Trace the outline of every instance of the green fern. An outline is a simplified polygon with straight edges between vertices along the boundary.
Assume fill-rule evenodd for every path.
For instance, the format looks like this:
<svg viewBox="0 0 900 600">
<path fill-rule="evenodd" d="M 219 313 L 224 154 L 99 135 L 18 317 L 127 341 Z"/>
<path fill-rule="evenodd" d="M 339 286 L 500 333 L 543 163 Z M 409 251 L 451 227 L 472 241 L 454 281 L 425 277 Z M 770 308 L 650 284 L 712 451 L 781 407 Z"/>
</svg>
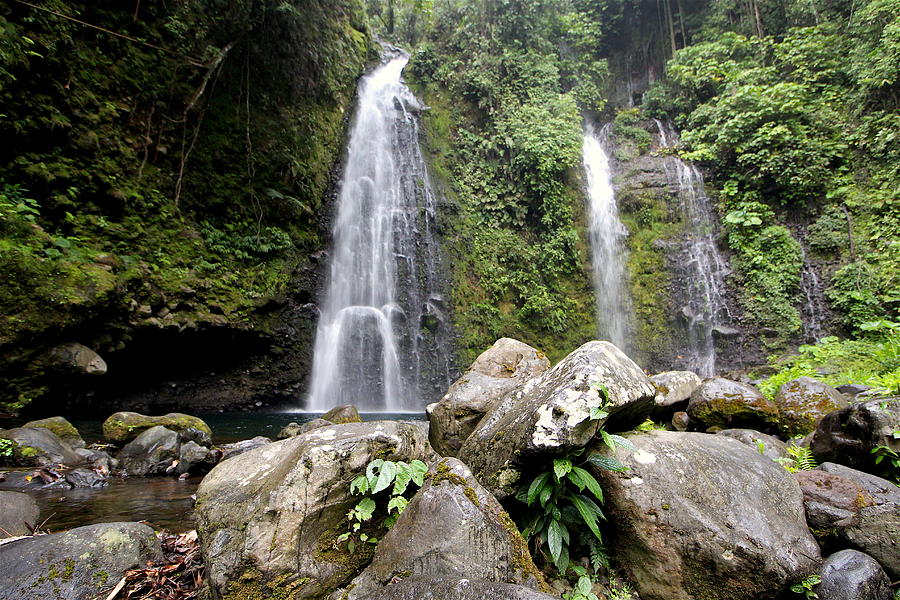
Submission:
<svg viewBox="0 0 900 600">
<path fill-rule="evenodd" d="M 787 446 L 787 452 L 790 458 L 780 458 L 775 460 L 790 472 L 807 471 L 815 469 L 818 465 L 809 447 L 798 446 L 793 442 Z"/>
</svg>

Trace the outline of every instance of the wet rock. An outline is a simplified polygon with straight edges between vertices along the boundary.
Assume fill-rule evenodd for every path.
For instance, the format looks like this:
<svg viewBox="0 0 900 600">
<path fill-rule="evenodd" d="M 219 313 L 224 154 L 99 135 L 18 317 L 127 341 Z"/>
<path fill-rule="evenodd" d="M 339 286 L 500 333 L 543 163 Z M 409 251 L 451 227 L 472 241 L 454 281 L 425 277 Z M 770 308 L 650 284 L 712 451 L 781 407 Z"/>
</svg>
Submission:
<svg viewBox="0 0 900 600">
<path fill-rule="evenodd" d="M 601 424 L 609 423 L 611 430 L 626 430 L 646 419 L 654 401 L 656 389 L 639 367 L 610 342 L 593 341 L 580 347 L 551 369 L 527 382 L 521 387 L 506 395 L 483 419 L 462 446 L 459 456 L 472 470 L 481 483 L 500 499 L 512 494 L 523 469 L 538 455 L 558 454 L 586 445 L 596 434 Z M 607 388 L 610 402 L 607 419 L 593 420 L 589 418 L 590 406 L 599 404 L 601 400 L 599 389 L 601 385 Z"/>
<path fill-rule="evenodd" d="M 360 576 L 354 579 L 345 595 L 335 594 L 345 600 L 355 600 L 385 587 L 401 572 L 406 577 L 451 577 L 519 584 L 532 589 L 546 586 L 531 558 L 526 543 L 499 502 L 478 483 L 464 464 L 454 458 L 445 458 L 433 464 L 425 483 L 412 499 L 395 524 L 379 542 L 371 564 Z"/>
<path fill-rule="evenodd" d="M 258 436 L 249 440 L 245 440 L 233 443 L 221 445 L 221 449 L 223 452 L 222 460 L 226 460 L 263 446 L 270 444 L 272 440 L 263 436 Z"/>
<path fill-rule="evenodd" d="M 90 468 L 95 469 L 101 472 L 109 472 L 117 468 L 118 462 L 107 453 L 103 451 L 90 448 L 79 448 L 74 451 Z"/>
<path fill-rule="evenodd" d="M 38 525 L 39 509 L 34 499 L 26 493 L 14 491 L 0 491 L 0 531 L 0 538 L 30 535 L 33 529 Z"/>
<path fill-rule="evenodd" d="M 687 431 L 690 426 L 690 418 L 686 412 L 682 411 L 678 411 L 673 414 L 671 422 L 673 428 L 677 431 Z"/>
<path fill-rule="evenodd" d="M 722 435 L 733 438 L 750 447 L 756 450 L 762 455 L 770 459 L 775 460 L 781 458 L 790 458 L 787 449 L 787 445 L 776 437 L 758 432 L 750 429 L 730 429 L 717 432 L 718 435 Z"/>
<path fill-rule="evenodd" d="M 885 446 L 900 454 L 900 439 L 893 438 L 893 432 L 900 429 L 900 398 L 891 398 L 856 403 L 827 415 L 821 420 L 813 435 L 810 447 L 817 460 L 833 462 L 866 471 L 877 471 L 872 450 L 879 446 Z"/>
<path fill-rule="evenodd" d="M 543 353 L 528 345 L 510 338 L 501 338 L 477 358 L 457 381 L 453 383 L 439 402 L 431 405 L 428 411 L 430 426 L 429 438 L 436 452 L 444 456 L 456 456 L 462 445 L 488 411 L 505 395 L 550 368 L 550 362 Z"/>
<path fill-rule="evenodd" d="M 321 419 L 335 424 L 356 423 L 361 423 L 362 420 L 358 411 L 354 405 L 342 405 L 334 408 L 322 415 Z"/>
<path fill-rule="evenodd" d="M 157 426 L 146 430 L 122 449 L 118 455 L 119 466 L 130 476 L 149 476 L 171 474 L 177 466 L 181 444 L 177 433 L 162 426 Z"/>
<path fill-rule="evenodd" d="M 161 562 L 164 558 L 156 536 L 151 528 L 139 523 L 104 523 L 74 529 L 61 533 L 31 537 L 0 545 L 0 573 L 16 575 L 0 577 L 0 598 L 37 598 L 57 600 L 83 600 L 106 597 L 111 587 L 115 585 L 127 570 L 147 567 L 148 562 Z"/>
<path fill-rule="evenodd" d="M 371 550 L 359 549 L 351 555 L 335 539 L 347 529 L 346 512 L 359 501 L 349 493 L 349 484 L 376 457 L 392 460 L 430 460 L 434 455 L 422 430 L 409 424 L 384 421 L 324 427 L 300 436 L 269 444 L 219 463 L 203 480 L 198 490 L 195 513 L 210 584 L 223 597 L 287 597 L 302 586 L 304 598 L 324 595 L 348 582 L 371 556 Z"/>
<path fill-rule="evenodd" d="M 317 418 L 302 424 L 292 422 L 285 426 L 277 435 L 278 440 L 286 439 L 290 437 L 294 437 L 308 432 L 321 427 L 325 427 L 336 424 L 332 422 L 321 418 Z"/>
<path fill-rule="evenodd" d="M 830 413 L 848 406 L 847 398 L 836 389 L 810 377 L 801 377 L 783 384 L 773 400 L 779 411 L 779 421 L 784 431 L 791 435 L 799 435 L 808 433 L 814 430 L 819 421 L 825 416 Z"/>
<path fill-rule="evenodd" d="M 517 585 L 460 578 L 445 578 L 411 577 L 367 596 L 363 600 L 529 600 L 558 600 L 558 596 L 550 595 Z"/>
<path fill-rule="evenodd" d="M 667 418 L 674 412 L 685 408 L 692 393 L 701 385 L 702 381 L 700 377 L 691 371 L 668 371 L 651 376 L 650 380 L 656 387 L 658 391 L 655 401 L 655 406 L 651 415 L 655 418 Z"/>
<path fill-rule="evenodd" d="M 212 446 L 212 438 L 210 433 L 190 426 L 189 428 L 178 431 L 179 439 L 182 443 L 191 442 L 204 447 L 208 448 Z"/>
<path fill-rule="evenodd" d="M 81 457 L 69 446 L 63 442 L 50 430 L 43 428 L 22 427 L 13 429 L 0 431 L 0 438 L 9 439 L 15 443 L 14 456 L 12 462 L 12 466 L 47 466 L 60 464 L 71 465 L 79 465 L 82 461 Z"/>
<path fill-rule="evenodd" d="M 852 399 L 862 393 L 872 389 L 870 386 L 859 384 L 846 384 L 835 387 L 835 389 L 839 392 Z"/>
<path fill-rule="evenodd" d="M 605 490 L 605 511 L 616 526 L 611 551 L 635 584 L 642 600 L 688 600 L 692 598 L 715 598 L 719 600 L 772 599 L 789 584 L 815 572 L 820 560 L 819 549 L 806 524 L 800 487 L 789 472 L 754 449 L 726 436 L 656 431 L 628 437 L 639 452 L 617 449 L 616 456 L 630 468 L 623 474 L 594 469 Z"/>
<path fill-rule="evenodd" d="M 132 412 L 117 412 L 109 417 L 102 426 L 104 436 L 107 440 L 118 443 L 128 442 L 134 439 L 143 432 L 153 427 L 162 426 L 177 432 L 194 429 L 212 436 L 212 432 L 206 423 L 199 418 L 180 413 L 171 413 L 161 416 L 147 416 Z"/>
<path fill-rule="evenodd" d="M 864 553 L 848 549 L 833 554 L 824 561 L 821 571 L 821 582 L 815 591 L 822 600 L 891 600 L 893 596 L 889 579 L 877 561 Z"/>
<path fill-rule="evenodd" d="M 181 444 L 178 454 L 178 464 L 175 469 L 176 474 L 190 473 L 197 474 L 208 472 L 216 463 L 215 454 L 207 448 L 200 445 L 193 441 L 189 441 Z"/>
<path fill-rule="evenodd" d="M 58 416 L 28 422 L 22 427 L 34 427 L 47 429 L 55 434 L 60 440 L 69 445 L 72 449 L 84 448 L 86 444 L 78 431 L 69 421 L 62 417 Z"/>
<path fill-rule="evenodd" d="M 96 352 L 85 346 L 77 343 L 70 343 L 55 347 L 49 354 L 49 367 L 55 370 L 71 374 L 94 375 L 104 375 L 107 371 L 107 364 Z"/>
<path fill-rule="evenodd" d="M 725 429 L 742 427 L 763 430 L 768 429 L 771 423 L 777 422 L 778 408 L 763 396 L 757 389 L 749 385 L 718 377 L 705 380 L 692 394 L 688 405 L 687 412 L 691 419 L 703 424 L 707 427 Z"/>
<path fill-rule="evenodd" d="M 65 485 L 73 489 L 88 488 L 98 488 L 108 486 L 108 475 L 100 473 L 92 469 L 83 468 L 79 468 L 70 471 L 65 474 L 63 478 Z"/>
</svg>

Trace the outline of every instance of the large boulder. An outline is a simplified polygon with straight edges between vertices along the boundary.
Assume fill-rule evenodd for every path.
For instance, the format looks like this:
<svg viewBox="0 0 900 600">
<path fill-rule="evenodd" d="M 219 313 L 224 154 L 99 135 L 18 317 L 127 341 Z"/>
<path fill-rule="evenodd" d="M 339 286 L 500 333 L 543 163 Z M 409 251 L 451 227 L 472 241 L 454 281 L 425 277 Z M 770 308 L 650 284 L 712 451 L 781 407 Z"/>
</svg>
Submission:
<svg viewBox="0 0 900 600">
<path fill-rule="evenodd" d="M 708 428 L 728 429 L 733 428 L 748 428 L 760 430 L 770 429 L 772 423 L 777 422 L 778 410 L 776 406 L 752 386 L 719 377 L 714 377 L 704 381 L 692 394 L 688 405 L 687 412 L 692 421 L 701 423 Z"/>
<path fill-rule="evenodd" d="M 350 496 L 350 484 L 376 456 L 387 460 L 429 460 L 434 456 L 423 429 L 406 423 L 384 421 L 330 426 L 267 445 L 221 462 L 205 477 L 197 491 L 195 515 L 210 584 L 221 598 L 272 597 L 310 598 L 319 597 L 349 582 L 371 555 L 360 549 L 351 554 L 336 538 L 350 528 L 345 515 L 360 499 Z"/>
<path fill-rule="evenodd" d="M 357 408 L 353 405 L 349 404 L 347 405 L 341 405 L 333 408 L 322 415 L 321 419 L 336 424 L 357 423 L 361 423 L 362 420 Z"/>
<path fill-rule="evenodd" d="M 15 444 L 13 460 L 14 466 L 48 466 L 60 464 L 71 465 L 77 465 L 83 462 L 82 458 L 68 445 L 61 440 L 51 431 L 44 428 L 22 427 L 8 430 L 0 430 L 0 438 L 11 440 Z"/>
<path fill-rule="evenodd" d="M 364 600 L 525 600 L 558 600 L 558 596 L 553 596 L 514 584 L 475 580 L 466 578 L 447 578 L 411 577 L 366 596 Z"/>
<path fill-rule="evenodd" d="M 488 411 L 505 395 L 520 386 L 526 381 L 550 369 L 550 362 L 543 353 L 524 343 L 510 338 L 501 338 L 477 358 L 457 381 L 453 383 L 440 401 L 429 406 L 430 440 L 436 452 L 444 456 L 456 456 L 462 445 Z"/>
<path fill-rule="evenodd" d="M 783 430 L 790 435 L 802 435 L 813 431 L 820 420 L 831 412 L 847 407 L 849 403 L 846 397 L 836 389 L 811 377 L 801 377 L 783 384 L 779 389 L 773 401 L 779 410 L 779 422 Z"/>
<path fill-rule="evenodd" d="M 150 476 L 171 474 L 177 466 L 181 444 L 177 433 L 162 426 L 157 426 L 144 431 L 122 449 L 118 455 L 119 467 L 131 476 Z"/>
<path fill-rule="evenodd" d="M 111 442 L 120 443 L 130 442 L 143 432 L 153 427 L 162 426 L 177 432 L 194 429 L 205 434 L 211 438 L 212 432 L 208 425 L 200 418 L 180 413 L 171 413 L 161 416 L 148 416 L 133 412 L 117 412 L 112 415 L 103 423 L 102 428 L 104 437 Z"/>
<path fill-rule="evenodd" d="M 28 422 L 22 427 L 30 427 L 43 428 L 52 432 L 62 441 L 74 449 L 84 448 L 86 444 L 77 429 L 66 419 L 60 416 L 52 417 Z"/>
<path fill-rule="evenodd" d="M 890 586 L 890 581 L 878 562 L 864 553 L 849 549 L 840 551 L 830 556 L 824 561 L 821 571 L 821 583 L 815 590 L 821 600 L 891 600 L 893 593 Z"/>
<path fill-rule="evenodd" d="M 14 491 L 0 491 L 0 531 L 0 538 L 30 535 L 34 528 L 38 525 L 39 509 L 34 499 L 26 493 Z"/>
<path fill-rule="evenodd" d="M 716 434 L 733 438 L 755 449 L 765 457 L 775 460 L 791 457 L 787 451 L 787 446 L 784 442 L 773 436 L 749 429 L 728 429 L 719 431 Z"/>
<path fill-rule="evenodd" d="M 584 344 L 551 369 L 508 394 L 487 414 L 464 443 L 459 454 L 460 459 L 468 465 L 482 484 L 500 499 L 512 494 L 524 468 L 538 455 L 561 454 L 588 444 L 605 422 L 611 430 L 626 430 L 646 419 L 654 402 L 656 389 L 640 368 L 615 346 L 608 342 L 595 341 Z M 601 403 L 600 385 L 607 387 L 609 400 L 608 418 L 590 420 L 590 408 Z"/>
<path fill-rule="evenodd" d="M 104 375 L 107 371 L 107 365 L 101 356 L 86 346 L 76 343 L 69 343 L 55 347 L 50 351 L 48 365 L 51 369 L 68 374 L 81 375 Z"/>
<path fill-rule="evenodd" d="M 702 383 L 701 378 L 695 373 L 688 371 L 668 371 L 651 376 L 650 380 L 656 387 L 658 391 L 655 401 L 655 405 L 652 413 L 654 418 L 666 419 L 671 418 L 672 414 L 685 408 L 692 394 Z"/>
<path fill-rule="evenodd" d="M 379 542 L 370 566 L 352 582 L 345 594 L 337 596 L 344 600 L 356 600 L 383 588 L 401 574 L 405 577 L 438 577 L 461 578 L 518 584 L 533 589 L 548 589 L 531 558 L 526 543 L 499 502 L 478 483 L 464 464 L 454 458 L 446 458 L 432 465 L 425 484 L 415 495 L 392 528 Z"/>
<path fill-rule="evenodd" d="M 694 598 L 715 598 L 719 600 L 772 599 L 790 583 L 815 572 L 820 560 L 819 548 L 806 526 L 801 489 L 789 472 L 754 449 L 726 436 L 657 431 L 628 437 L 637 449 L 636 454 L 619 448 L 614 455 L 630 469 L 623 473 L 594 469 L 605 491 L 605 505 L 615 526 L 611 552 L 635 584 L 642 600 L 688 600 Z"/>
<path fill-rule="evenodd" d="M 139 523 L 105 523 L 77 528 L 61 533 L 31 537 L 0 545 L 0 589 L 0 598 L 38 598 L 50 600 L 84 600 L 107 597 L 110 588 L 118 582 L 127 570 L 145 568 L 149 562 L 161 562 L 164 558 L 156 536 L 151 528 Z"/>
<path fill-rule="evenodd" d="M 857 469 L 877 472 L 878 468 L 874 462 L 875 456 L 872 452 L 877 446 L 884 446 L 900 454 L 900 440 L 893 436 L 894 431 L 900 430 L 900 397 L 856 403 L 827 415 L 821 420 L 812 437 L 810 448 L 817 460 L 839 463 Z"/>
</svg>

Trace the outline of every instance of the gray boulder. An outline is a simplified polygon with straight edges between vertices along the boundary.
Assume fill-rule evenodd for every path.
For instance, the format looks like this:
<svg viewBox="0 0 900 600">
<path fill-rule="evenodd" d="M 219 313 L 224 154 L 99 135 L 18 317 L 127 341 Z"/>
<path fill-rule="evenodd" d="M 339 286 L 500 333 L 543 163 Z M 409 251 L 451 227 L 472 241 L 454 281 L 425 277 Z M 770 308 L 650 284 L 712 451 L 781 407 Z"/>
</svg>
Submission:
<svg viewBox="0 0 900 600">
<path fill-rule="evenodd" d="M 457 381 L 453 383 L 440 401 L 429 406 L 430 440 L 436 452 L 444 456 L 456 456 L 462 445 L 488 411 L 505 395 L 550 368 L 550 362 L 543 353 L 528 345 L 510 338 L 501 338 L 477 358 Z"/>
<path fill-rule="evenodd" d="M 203 480 L 198 488 L 195 515 L 210 584 L 217 594 L 226 597 L 320 597 L 348 583 L 372 555 L 360 549 L 351 554 L 336 538 L 349 529 L 345 514 L 360 500 L 350 495 L 349 484 L 376 456 L 388 460 L 431 460 L 433 454 L 423 430 L 405 423 L 383 421 L 324 427 L 300 436 L 269 444 L 219 463 Z"/>
<path fill-rule="evenodd" d="M 277 435 L 277 439 L 280 440 L 300 435 L 321 427 L 325 427 L 336 424 L 332 422 L 321 418 L 317 418 L 302 424 L 292 422 L 281 429 Z"/>
<path fill-rule="evenodd" d="M 651 376 L 650 381 L 656 386 L 658 393 L 655 399 L 655 404 L 652 414 L 654 418 L 669 418 L 675 411 L 684 410 L 692 394 L 702 383 L 701 378 L 695 373 L 688 371 L 668 371 Z"/>
<path fill-rule="evenodd" d="M 626 430 L 647 418 L 656 396 L 656 389 L 637 365 L 611 343 L 595 341 L 583 345 L 551 369 L 532 379 L 503 398 L 483 419 L 462 446 L 459 455 L 485 487 L 501 500 L 512 494 L 524 468 L 538 455 L 558 454 L 587 445 L 604 422 L 613 430 Z M 590 408 L 599 404 L 601 400 L 599 388 L 603 384 L 608 390 L 610 404 L 607 419 L 590 420 Z"/>
<path fill-rule="evenodd" d="M 335 407 L 323 414 L 321 419 L 335 424 L 358 423 L 363 422 L 357 408 L 353 405 L 348 404 Z"/>
<path fill-rule="evenodd" d="M 856 403 L 827 415 L 821 420 L 813 435 L 810 447 L 817 460 L 839 463 L 857 469 L 876 472 L 880 469 L 875 465 L 872 450 L 879 446 L 885 446 L 900 454 L 900 439 L 893 438 L 893 432 L 900 429 L 900 397 Z"/>
<path fill-rule="evenodd" d="M 616 526 L 611 551 L 636 586 L 642 600 L 688 600 L 694 598 L 715 598 L 719 600 L 768 600 L 782 592 L 788 584 L 815 572 L 820 561 L 819 548 L 806 526 L 801 488 L 788 471 L 753 449 L 727 436 L 657 431 L 628 437 L 639 452 L 618 449 L 615 456 L 630 468 L 623 473 L 594 469 L 606 493 L 605 507 Z"/>
<path fill-rule="evenodd" d="M 364 600 L 527 600 L 558 600 L 558 596 L 549 595 L 524 587 L 507 583 L 500 583 L 462 578 L 442 578 L 410 577 L 366 596 Z"/>
<path fill-rule="evenodd" d="M 770 429 L 772 424 L 777 423 L 778 413 L 777 407 L 752 386 L 718 377 L 705 380 L 692 394 L 686 411 L 692 420 L 700 423 L 711 429 L 748 428 L 762 430 Z"/>
<path fill-rule="evenodd" d="M 157 426 L 146 430 L 122 449 L 118 455 L 119 467 L 132 476 L 150 476 L 171 474 L 177 468 L 181 443 L 177 433 L 162 426 Z"/>
<path fill-rule="evenodd" d="M 34 499 L 26 493 L 11 491 L 0 491 L 0 531 L 0 538 L 30 535 L 33 529 L 38 525 L 39 509 Z"/>
<path fill-rule="evenodd" d="M 85 600 L 107 596 L 110 588 L 115 585 L 127 570 L 147 567 L 148 562 L 161 562 L 164 558 L 158 541 L 152 529 L 140 523 L 105 523 L 77 528 L 61 533 L 31 537 L 0 545 L 0 572 L 6 575 L 0 578 L 0 598 L 38 598 L 50 600 Z"/>
<path fill-rule="evenodd" d="M 729 429 L 718 431 L 717 434 L 733 438 L 751 447 L 764 456 L 773 460 L 790 457 L 787 451 L 787 446 L 784 442 L 773 436 L 761 433 L 757 431 L 749 429 Z"/>
<path fill-rule="evenodd" d="M 222 460 L 226 460 L 255 449 L 272 443 L 272 440 L 263 436 L 258 436 L 251 439 L 223 445 L 220 447 L 223 452 Z"/>
<path fill-rule="evenodd" d="M 822 600 L 891 600 L 893 596 L 888 577 L 877 561 L 866 554 L 853 550 L 843 550 L 830 556 L 824 561 L 821 571 L 821 582 L 815 591 Z"/>
<path fill-rule="evenodd" d="M 47 429 L 52 432 L 62 441 L 74 449 L 84 448 L 86 444 L 77 430 L 66 418 L 59 416 L 27 422 L 23 427 L 34 427 Z"/>
<path fill-rule="evenodd" d="M 848 407 L 848 400 L 844 395 L 831 386 L 809 377 L 801 377 L 783 384 L 779 389 L 773 401 L 779 410 L 779 422 L 783 430 L 790 435 L 802 435 L 813 431 L 820 420 L 829 413 Z"/>
<path fill-rule="evenodd" d="M 464 464 L 454 458 L 445 458 L 432 466 L 425 484 L 412 499 L 395 524 L 379 542 L 370 566 L 352 582 L 345 594 L 335 594 L 336 599 L 355 600 L 383 588 L 401 574 L 405 577 L 436 577 L 461 578 L 518 584 L 533 589 L 549 589 L 534 564 L 524 540 L 499 502 L 478 483 Z"/>
<path fill-rule="evenodd" d="M 79 448 L 74 451 L 89 467 L 98 471 L 108 473 L 117 467 L 117 461 L 110 456 L 107 452 L 90 448 Z"/>
<path fill-rule="evenodd" d="M 53 348 L 49 355 L 48 367 L 63 373 L 81 375 L 104 375 L 107 371 L 107 364 L 96 352 L 81 344 L 75 343 L 68 343 Z"/>
<path fill-rule="evenodd" d="M 181 444 L 178 453 L 178 464 L 175 470 L 176 474 L 191 473 L 195 474 L 207 472 L 216 464 L 215 453 L 193 441 L 188 441 Z"/>
<path fill-rule="evenodd" d="M 13 466 L 48 466 L 62 464 L 73 466 L 84 462 L 79 455 L 69 446 L 63 442 L 51 431 L 45 428 L 23 427 L 8 430 L 0 431 L 0 437 L 13 441 L 16 445 L 13 462 Z"/>
<path fill-rule="evenodd" d="M 181 413 L 170 413 L 160 416 L 148 416 L 133 412 L 124 411 L 115 413 L 105 420 L 102 426 L 104 437 L 111 442 L 120 443 L 129 442 L 148 429 L 158 426 L 163 426 L 173 431 L 180 432 L 187 430 L 196 430 L 206 434 L 211 440 L 212 432 L 208 425 L 200 418 Z"/>
</svg>

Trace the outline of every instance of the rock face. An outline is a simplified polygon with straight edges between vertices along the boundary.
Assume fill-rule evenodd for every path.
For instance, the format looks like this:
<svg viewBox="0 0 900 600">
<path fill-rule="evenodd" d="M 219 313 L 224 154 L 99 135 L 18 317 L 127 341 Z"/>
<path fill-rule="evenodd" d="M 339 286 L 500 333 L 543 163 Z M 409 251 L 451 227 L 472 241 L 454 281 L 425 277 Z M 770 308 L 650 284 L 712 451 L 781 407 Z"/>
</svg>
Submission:
<svg viewBox="0 0 900 600">
<path fill-rule="evenodd" d="M 460 578 L 519 584 L 532 589 L 546 586 L 531 558 L 524 540 L 499 502 L 478 483 L 464 464 L 454 458 L 445 458 L 432 466 L 425 484 L 415 495 L 392 528 L 378 544 L 371 564 L 360 576 L 354 579 L 347 594 L 340 598 L 355 600 L 383 588 L 402 572 L 404 577 L 437 577 Z"/>
<path fill-rule="evenodd" d="M 490 348 L 481 354 L 458 380 L 453 383 L 440 401 L 430 406 L 429 413 L 431 444 L 438 453 L 444 456 L 456 456 L 462 445 L 488 411 L 505 395 L 550 368 L 550 362 L 543 353 L 528 345 L 510 338 L 501 338 Z"/>
<path fill-rule="evenodd" d="M 683 410 L 694 391 L 701 385 L 702 381 L 698 375 L 689 371 L 668 371 L 651 376 L 650 380 L 656 387 L 658 391 L 655 401 L 655 406 L 652 413 L 655 418 L 668 418 L 676 411 Z"/>
<path fill-rule="evenodd" d="M 130 475 L 135 476 L 178 475 L 183 473 L 192 472 L 211 468 L 215 461 L 209 450 L 193 441 L 185 441 L 181 434 L 161 426 L 157 426 L 143 432 L 121 450 L 118 456 L 119 467 Z"/>
<path fill-rule="evenodd" d="M 604 422 L 614 424 L 611 429 L 625 430 L 647 418 L 654 401 L 656 389 L 636 364 L 611 343 L 595 341 L 583 345 L 552 368 L 504 397 L 483 419 L 462 446 L 459 456 L 470 468 L 484 486 L 501 499 L 511 495 L 524 467 L 537 454 L 558 454 L 587 445 Z M 589 420 L 589 409 L 600 402 L 599 385 L 606 385 L 609 395 L 609 417 L 604 420 Z"/>
<path fill-rule="evenodd" d="M 226 460 L 255 449 L 272 443 L 272 440 L 263 436 L 258 436 L 249 440 L 245 440 L 221 446 L 223 453 L 222 460 Z"/>
<path fill-rule="evenodd" d="M 723 435 L 737 440 L 751 447 L 764 456 L 773 460 L 781 458 L 790 458 L 787 449 L 787 445 L 776 437 L 758 432 L 750 429 L 730 429 L 717 432 L 718 435 Z"/>
<path fill-rule="evenodd" d="M 824 561 L 821 571 L 821 583 L 815 590 L 823 600 L 891 600 L 893 595 L 888 578 L 876 560 L 866 554 L 853 550 L 843 550 L 830 556 Z"/>
<path fill-rule="evenodd" d="M 353 405 L 348 404 L 335 407 L 322 415 L 321 419 L 335 424 L 358 423 L 362 422 L 358 409 Z"/>
<path fill-rule="evenodd" d="M 84 448 L 86 445 L 79 432 L 69 421 L 62 417 L 58 416 L 28 422 L 22 427 L 42 428 L 46 429 L 54 433 L 60 440 L 69 445 L 72 449 Z"/>
<path fill-rule="evenodd" d="M 376 457 L 392 460 L 431 460 L 433 454 L 423 430 L 410 424 L 386 421 L 339 425 L 317 429 L 306 434 L 270 444 L 220 463 L 203 480 L 197 491 L 196 518 L 209 581 L 221 598 L 272 597 L 308 598 L 321 596 L 347 583 L 368 558 L 362 550 L 350 555 L 335 539 L 347 529 L 346 512 L 360 500 L 350 495 L 349 484 Z"/>
<path fill-rule="evenodd" d="M 834 388 L 810 377 L 801 377 L 783 384 L 773 400 L 779 411 L 779 421 L 785 431 L 792 435 L 806 434 L 814 430 L 819 421 L 825 416 L 830 413 L 848 406 L 847 398 L 840 392 Z"/>
<path fill-rule="evenodd" d="M 642 600 L 688 600 L 692 598 L 715 598 L 719 600 L 771 599 L 787 585 L 815 571 L 820 560 L 819 548 L 806 526 L 801 491 L 791 474 L 756 450 L 726 436 L 658 431 L 629 437 L 639 451 L 633 454 L 619 448 L 615 455 L 630 468 L 624 473 L 596 470 L 606 493 L 606 506 L 617 528 L 611 550 L 635 583 Z"/>
<path fill-rule="evenodd" d="M 84 600 L 107 596 L 110 587 L 115 585 L 126 570 L 145 567 L 148 562 L 160 562 L 164 558 L 159 543 L 152 529 L 140 523 L 105 523 L 73 529 L 67 532 L 33 537 L 0 545 L 0 572 L 8 575 L 0 578 L 0 598 L 39 598 L 51 600 Z"/>
<path fill-rule="evenodd" d="M 875 468 L 872 450 L 878 446 L 885 446 L 900 454 L 900 439 L 894 439 L 893 431 L 900 430 L 900 397 L 883 400 L 872 400 L 855 404 L 829 414 L 821 420 L 813 435 L 810 447 L 817 460 L 834 462 L 868 471 Z"/>
<path fill-rule="evenodd" d="M 412 577 L 366 596 L 364 600 L 526 600 L 558 600 L 558 597 L 535 591 L 528 588 L 510 584 L 457 578 L 434 578 Z"/>
<path fill-rule="evenodd" d="M 306 433 L 320 427 L 324 427 L 336 424 L 335 423 L 319 418 L 317 418 L 302 424 L 291 422 L 280 430 L 276 437 L 279 440 L 285 439 Z"/>
<path fill-rule="evenodd" d="M 59 345 L 51 350 L 49 356 L 49 364 L 52 369 L 71 374 L 96 375 L 104 375 L 107 371 L 107 364 L 96 352 L 85 346 L 77 343 Z"/>
<path fill-rule="evenodd" d="M 764 430 L 777 421 L 778 413 L 777 407 L 752 386 L 717 377 L 705 380 L 692 394 L 688 405 L 687 412 L 691 419 L 711 428 L 720 428 L 724 429 L 740 427 Z"/>
<path fill-rule="evenodd" d="M 132 412 L 117 412 L 109 417 L 102 425 L 104 437 L 111 442 L 122 443 L 131 441 L 143 432 L 153 427 L 162 426 L 177 432 L 190 429 L 195 429 L 206 434 L 211 437 L 213 433 L 204 421 L 196 417 L 180 413 L 171 413 L 161 416 L 147 416 Z"/>
<path fill-rule="evenodd" d="M 34 499 L 26 493 L 12 491 L 0 491 L 0 531 L 0 538 L 16 536 L 30 535 L 33 528 L 38 525 L 39 509 Z"/>
<path fill-rule="evenodd" d="M 43 428 L 22 427 L 9 430 L 0 431 L 0 438 L 12 440 L 17 446 L 14 452 L 14 465 L 19 466 L 46 466 L 59 464 L 72 465 L 78 465 L 84 461 L 73 449 L 63 442 L 50 430 Z"/>
</svg>

